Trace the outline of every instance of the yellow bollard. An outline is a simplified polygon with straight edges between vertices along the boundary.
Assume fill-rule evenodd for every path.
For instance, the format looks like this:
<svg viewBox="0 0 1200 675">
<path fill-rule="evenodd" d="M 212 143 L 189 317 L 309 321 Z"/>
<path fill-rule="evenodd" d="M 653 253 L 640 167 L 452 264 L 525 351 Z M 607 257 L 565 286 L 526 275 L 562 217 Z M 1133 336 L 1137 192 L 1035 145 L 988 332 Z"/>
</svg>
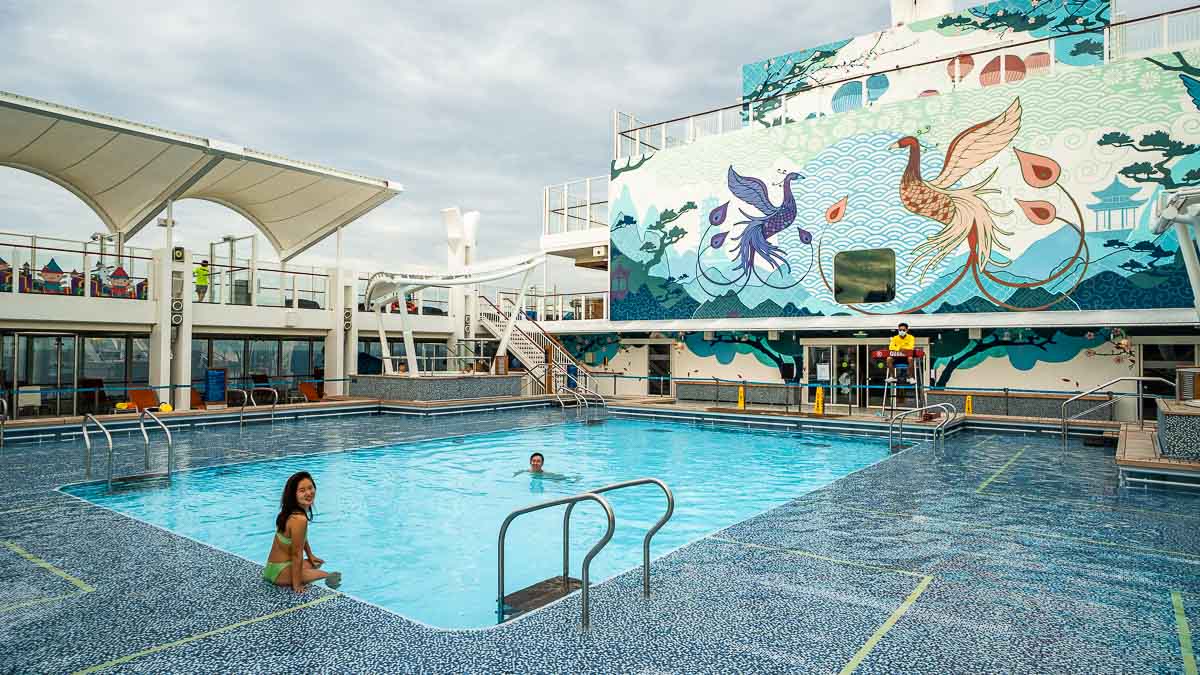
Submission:
<svg viewBox="0 0 1200 675">
<path fill-rule="evenodd" d="M 970 395 L 966 395 L 964 402 L 964 415 L 969 415 L 973 414 L 973 397 Z"/>
<path fill-rule="evenodd" d="M 814 413 L 819 416 L 824 414 L 824 387 L 819 387 L 816 391 L 814 406 Z"/>
<path fill-rule="evenodd" d="M 738 394 L 737 407 L 740 411 L 745 409 L 745 389 L 744 385 L 739 385 L 738 390 Z"/>
</svg>

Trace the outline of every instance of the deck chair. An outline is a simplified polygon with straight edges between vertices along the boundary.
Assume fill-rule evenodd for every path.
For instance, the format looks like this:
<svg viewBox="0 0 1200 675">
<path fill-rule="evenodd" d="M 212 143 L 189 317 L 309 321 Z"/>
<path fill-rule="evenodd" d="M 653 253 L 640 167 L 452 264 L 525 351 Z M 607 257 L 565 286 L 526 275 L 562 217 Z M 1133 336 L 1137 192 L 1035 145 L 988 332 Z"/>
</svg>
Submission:
<svg viewBox="0 0 1200 675">
<path fill-rule="evenodd" d="M 307 382 L 300 382 L 298 385 L 298 389 L 305 398 L 307 402 L 316 402 L 322 399 L 313 383 Z"/>
<path fill-rule="evenodd" d="M 130 400 L 139 412 L 147 409 L 156 410 L 160 405 L 157 395 L 153 390 L 145 389 L 134 389 L 128 391 Z"/>
</svg>

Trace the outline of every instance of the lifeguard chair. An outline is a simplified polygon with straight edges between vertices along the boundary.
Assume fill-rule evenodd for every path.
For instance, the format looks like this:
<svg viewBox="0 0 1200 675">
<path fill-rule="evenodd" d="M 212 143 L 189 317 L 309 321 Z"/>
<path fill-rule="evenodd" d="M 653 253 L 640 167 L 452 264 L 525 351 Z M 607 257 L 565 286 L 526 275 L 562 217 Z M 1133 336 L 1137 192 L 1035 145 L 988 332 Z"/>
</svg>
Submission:
<svg viewBox="0 0 1200 675">
<path fill-rule="evenodd" d="M 924 378 L 925 370 L 924 366 L 925 354 L 923 349 L 918 348 L 914 350 L 911 358 L 908 363 L 895 363 L 896 377 L 885 380 L 883 404 L 884 409 L 890 410 L 893 416 L 898 410 L 913 409 L 927 406 L 927 388 Z M 885 363 L 890 354 L 889 349 L 879 349 L 871 352 L 870 356 L 873 363 Z M 900 393 L 909 389 L 913 390 L 912 406 L 901 407 L 898 402 Z M 911 384 L 907 383 L 910 377 L 916 381 Z"/>
</svg>

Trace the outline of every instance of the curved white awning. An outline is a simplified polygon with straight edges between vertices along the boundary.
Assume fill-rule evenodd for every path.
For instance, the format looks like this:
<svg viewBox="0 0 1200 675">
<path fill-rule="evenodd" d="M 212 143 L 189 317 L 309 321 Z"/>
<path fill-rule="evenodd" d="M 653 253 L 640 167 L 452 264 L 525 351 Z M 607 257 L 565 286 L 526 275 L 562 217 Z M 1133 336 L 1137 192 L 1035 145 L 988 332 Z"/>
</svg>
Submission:
<svg viewBox="0 0 1200 675">
<path fill-rule="evenodd" d="M 0 91 L 0 164 L 34 173 L 67 188 L 93 210 L 110 231 L 132 236 L 164 209 L 168 201 L 195 198 L 222 204 L 253 222 L 286 261 L 404 190 L 399 184 L 293 160 L 210 139 L 169 131 Z"/>
<path fill-rule="evenodd" d="M 513 276 L 536 268 L 545 262 L 545 255 L 541 253 L 491 261 L 471 268 L 462 272 L 442 274 L 413 274 L 382 272 L 375 273 L 369 278 L 364 298 L 365 305 L 369 309 L 379 302 L 392 300 L 402 292 L 409 292 L 432 286 L 459 286 L 486 283 Z"/>
</svg>

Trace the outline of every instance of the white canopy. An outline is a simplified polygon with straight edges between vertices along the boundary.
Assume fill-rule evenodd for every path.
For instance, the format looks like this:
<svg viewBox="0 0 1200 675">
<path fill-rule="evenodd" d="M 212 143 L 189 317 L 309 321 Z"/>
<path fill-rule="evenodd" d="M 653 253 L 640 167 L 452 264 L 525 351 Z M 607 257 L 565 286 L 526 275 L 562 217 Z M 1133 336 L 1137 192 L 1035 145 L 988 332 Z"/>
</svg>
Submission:
<svg viewBox="0 0 1200 675">
<path fill-rule="evenodd" d="M 273 245 L 283 261 L 289 259 L 403 191 L 402 185 L 280 157 L 219 141 L 169 131 L 0 91 L 0 165 L 25 170 L 60 184 L 85 202 L 111 231 L 132 236 L 164 209 L 168 201 L 192 198 L 216 202 L 234 210 L 255 224 Z"/>
</svg>

